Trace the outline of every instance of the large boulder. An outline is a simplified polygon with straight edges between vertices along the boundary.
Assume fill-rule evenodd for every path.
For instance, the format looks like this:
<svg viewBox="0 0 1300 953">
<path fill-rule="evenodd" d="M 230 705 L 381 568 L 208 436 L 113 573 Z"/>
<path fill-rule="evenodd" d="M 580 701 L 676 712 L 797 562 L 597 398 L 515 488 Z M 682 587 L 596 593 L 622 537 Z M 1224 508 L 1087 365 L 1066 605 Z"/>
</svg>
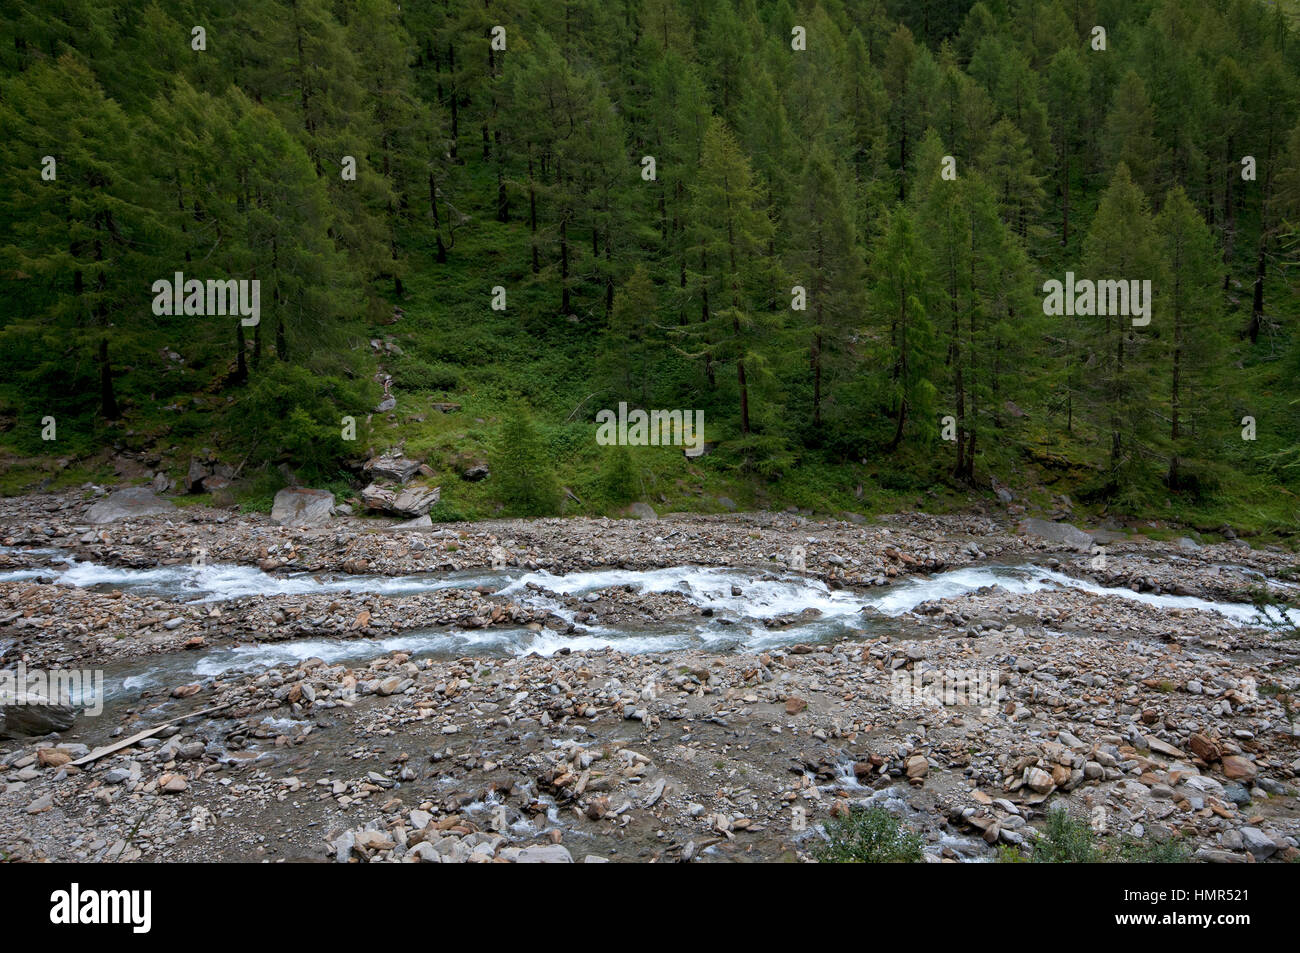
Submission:
<svg viewBox="0 0 1300 953">
<path fill-rule="evenodd" d="M 34 692 L 23 691 L 11 695 L 0 689 L 0 738 L 7 737 L 34 736 L 69 730 L 74 723 L 76 710 L 70 706 L 56 703 Z"/>
<path fill-rule="evenodd" d="M 199 493 L 203 488 L 203 481 L 213 473 L 198 459 L 192 456 L 184 482 L 186 493 Z"/>
<path fill-rule="evenodd" d="M 1019 525 L 1022 533 L 1039 537 L 1053 543 L 1082 552 L 1089 552 L 1093 545 L 1093 537 L 1087 533 L 1068 523 L 1053 522 L 1035 518 L 1026 518 Z"/>
<path fill-rule="evenodd" d="M 657 520 L 657 515 L 654 509 L 649 505 L 643 502 L 637 502 L 628 506 L 624 511 L 625 515 L 631 518 L 649 520 Z"/>
<path fill-rule="evenodd" d="M 96 524 L 108 523 L 117 520 L 169 514 L 177 509 L 172 502 L 158 498 L 150 487 L 131 487 L 115 491 L 106 498 L 94 504 L 87 510 L 85 517 L 88 522 Z"/>
<path fill-rule="evenodd" d="M 366 462 L 364 469 L 371 474 L 373 480 L 379 480 L 405 484 L 420 470 L 420 462 L 404 457 L 401 451 L 391 451 L 375 457 Z"/>
<path fill-rule="evenodd" d="M 372 483 L 362 490 L 362 501 L 367 508 L 399 516 L 414 518 L 426 515 L 429 511 L 440 499 L 440 487 L 431 488 L 419 485 L 396 487 Z"/>
<path fill-rule="evenodd" d="M 273 520 L 282 526 L 312 527 L 322 525 L 330 521 L 335 504 L 334 495 L 328 491 L 298 487 L 291 487 L 280 490 L 275 496 L 271 515 Z"/>
</svg>

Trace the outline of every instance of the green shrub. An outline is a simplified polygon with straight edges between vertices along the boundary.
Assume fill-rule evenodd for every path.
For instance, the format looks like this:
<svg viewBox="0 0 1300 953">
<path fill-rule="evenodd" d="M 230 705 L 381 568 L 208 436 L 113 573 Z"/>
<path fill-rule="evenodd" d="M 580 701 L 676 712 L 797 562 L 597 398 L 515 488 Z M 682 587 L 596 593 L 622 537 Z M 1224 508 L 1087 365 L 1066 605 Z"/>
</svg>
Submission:
<svg viewBox="0 0 1300 953">
<path fill-rule="evenodd" d="M 1048 812 L 1043 834 L 1033 848 L 1031 858 L 1035 863 L 1094 863 L 1102 860 L 1096 844 L 1093 830 L 1086 820 L 1072 818 L 1064 808 L 1055 808 Z"/>
<path fill-rule="evenodd" d="M 444 363 L 430 363 L 408 355 L 400 355 L 390 362 L 389 369 L 395 383 L 401 389 L 417 391 L 454 391 L 460 389 L 461 381 L 459 371 L 455 368 Z"/>
<path fill-rule="evenodd" d="M 921 836 L 903 829 L 895 816 L 883 808 L 853 809 L 848 816 L 832 819 L 824 825 L 828 840 L 815 846 L 812 851 L 817 860 L 824 863 L 911 863 L 920 861 L 923 857 Z"/>
<path fill-rule="evenodd" d="M 640 497 L 640 482 L 633 462 L 631 453 L 625 445 L 611 448 L 606 452 L 601 482 L 601 489 L 607 501 L 616 505 L 631 503 Z"/>
<path fill-rule="evenodd" d="M 1121 862 L 1130 863 L 1190 863 L 1190 850 L 1180 837 L 1150 838 L 1141 839 L 1125 835 L 1121 840 L 1116 850 L 1116 859 Z"/>
<path fill-rule="evenodd" d="M 318 373 L 293 365 L 275 362 L 253 377 L 238 401 L 231 408 L 228 423 L 233 445 L 248 454 L 250 464 L 287 460 L 302 479 L 335 478 L 342 462 L 366 444 L 365 412 L 373 404 L 364 386 L 357 382 Z M 357 430 L 355 442 L 342 438 L 342 417 L 353 416 Z"/>
<path fill-rule="evenodd" d="M 509 413 L 498 436 L 491 458 L 491 479 L 495 485 L 497 497 L 514 516 L 544 516 L 558 514 L 560 507 L 560 493 L 551 461 L 543 446 L 535 425 L 524 408 L 517 406 Z"/>
</svg>

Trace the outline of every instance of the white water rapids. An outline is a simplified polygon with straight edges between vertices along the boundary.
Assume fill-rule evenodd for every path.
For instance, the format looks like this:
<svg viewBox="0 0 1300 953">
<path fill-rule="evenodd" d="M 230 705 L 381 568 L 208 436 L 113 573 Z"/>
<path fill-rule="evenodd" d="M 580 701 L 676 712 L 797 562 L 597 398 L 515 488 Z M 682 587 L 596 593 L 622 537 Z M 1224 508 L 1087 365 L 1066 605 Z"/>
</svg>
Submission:
<svg viewBox="0 0 1300 953">
<path fill-rule="evenodd" d="M 652 626 L 616 627 L 597 623 L 578 627 L 573 634 L 500 627 L 468 631 L 449 629 L 411 632 L 385 639 L 306 638 L 293 641 L 251 644 L 133 660 L 133 670 L 109 679 L 110 696 L 181 679 L 257 670 L 318 656 L 328 662 L 363 660 L 396 651 L 438 656 L 554 654 L 562 649 L 578 650 L 614 647 L 623 652 L 647 653 L 699 648 L 717 651 L 758 650 L 801 642 L 817 642 L 890 627 L 888 623 L 926 601 L 953 597 L 994 585 L 1017 595 L 1064 587 L 1165 608 L 1213 612 L 1233 625 L 1251 624 L 1258 617 L 1254 606 L 1107 587 L 1040 566 L 988 565 L 902 579 L 886 588 L 862 592 L 831 589 L 819 580 L 784 572 L 688 566 L 651 570 L 606 569 L 560 575 L 542 572 L 484 570 L 403 576 L 265 573 L 255 567 L 221 564 L 172 566 L 149 569 L 118 568 L 66 559 L 62 571 L 55 567 L 0 572 L 0 582 L 52 576 L 60 585 L 130 590 L 184 602 L 212 602 L 258 595 L 306 595 L 348 591 L 396 596 L 443 589 L 488 586 L 502 596 L 572 621 L 577 611 L 528 583 L 565 596 L 580 596 L 626 585 L 645 593 L 676 593 L 711 614 Z M 765 620 L 788 619 L 816 610 L 779 629 L 766 627 Z M 603 601 L 583 605 L 600 613 Z M 1291 615 L 1300 624 L 1300 612 Z"/>
</svg>

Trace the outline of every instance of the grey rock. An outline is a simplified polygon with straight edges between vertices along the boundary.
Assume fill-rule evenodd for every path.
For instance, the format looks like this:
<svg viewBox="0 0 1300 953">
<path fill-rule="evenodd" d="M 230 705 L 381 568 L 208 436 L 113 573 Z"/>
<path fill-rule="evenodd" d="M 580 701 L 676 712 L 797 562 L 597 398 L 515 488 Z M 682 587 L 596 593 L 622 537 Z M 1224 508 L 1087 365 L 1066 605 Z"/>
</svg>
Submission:
<svg viewBox="0 0 1300 953">
<path fill-rule="evenodd" d="M 1093 537 L 1087 533 L 1068 523 L 1053 522 L 1036 518 L 1028 518 L 1021 521 L 1019 526 L 1022 533 L 1035 536 L 1077 551 L 1086 552 L 1090 551 L 1093 544 Z"/>
<path fill-rule="evenodd" d="M 1223 786 L 1223 796 L 1228 800 L 1236 804 L 1241 808 L 1251 803 L 1251 797 L 1248 790 L 1242 785 L 1234 783 L 1228 783 Z"/>
<path fill-rule="evenodd" d="M 419 461 L 409 459 L 404 457 L 399 450 L 377 456 L 366 462 L 364 469 L 370 473 L 373 480 L 381 480 L 405 484 L 418 472 L 421 465 Z"/>
<path fill-rule="evenodd" d="M 416 485 L 399 488 L 373 483 L 362 490 L 362 500 L 367 508 L 410 518 L 415 518 L 426 515 L 433 506 L 439 501 L 441 492 L 439 487 L 430 488 Z"/>
<path fill-rule="evenodd" d="M 1257 828 L 1251 827 L 1240 828 L 1240 833 L 1244 847 L 1258 860 L 1264 860 L 1276 852 L 1277 848 L 1272 839 Z"/>
<path fill-rule="evenodd" d="M 29 692 L 19 692 L 12 695 L 0 693 L 0 738 L 7 737 L 34 736 L 65 731 L 72 727 L 77 713 L 71 706 L 56 703 L 41 695 Z"/>
<path fill-rule="evenodd" d="M 175 512 L 176 508 L 171 501 L 158 499 L 151 487 L 132 487 L 113 492 L 109 497 L 94 504 L 86 511 L 85 517 L 88 522 L 96 524 L 108 523 L 121 519 L 132 519 L 146 516 L 163 515 Z"/>
<path fill-rule="evenodd" d="M 521 848 L 505 848 L 499 854 L 504 858 L 519 863 L 573 863 L 573 859 L 568 849 L 561 845 L 544 845 Z"/>
<path fill-rule="evenodd" d="M 296 487 L 290 487 L 281 490 L 275 495 L 271 516 L 273 520 L 282 526 L 310 527 L 328 524 L 335 506 L 335 496 L 328 491 Z"/>
<path fill-rule="evenodd" d="M 391 528 L 396 531 L 431 531 L 433 528 L 433 523 L 430 517 L 426 514 L 417 518 L 401 523 L 395 525 Z"/>
</svg>

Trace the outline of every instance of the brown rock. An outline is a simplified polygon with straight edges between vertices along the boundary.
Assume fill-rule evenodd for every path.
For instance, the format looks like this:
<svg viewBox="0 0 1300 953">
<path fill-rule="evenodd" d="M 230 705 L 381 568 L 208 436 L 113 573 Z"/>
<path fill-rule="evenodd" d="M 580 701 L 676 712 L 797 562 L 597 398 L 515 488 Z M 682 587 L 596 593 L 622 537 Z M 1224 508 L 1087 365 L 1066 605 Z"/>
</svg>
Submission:
<svg viewBox="0 0 1300 953">
<path fill-rule="evenodd" d="M 1243 756 L 1230 755 L 1222 758 L 1222 770 L 1225 777 L 1234 780 L 1253 780 L 1256 776 L 1257 770 L 1254 764 Z"/>
<path fill-rule="evenodd" d="M 786 700 L 785 707 L 787 715 L 796 715 L 807 709 L 808 703 L 804 700 L 795 696 L 791 696 Z"/>
<path fill-rule="evenodd" d="M 1207 763 L 1219 760 L 1222 756 L 1221 750 L 1217 743 L 1203 734 L 1194 733 L 1189 738 L 1188 745 L 1194 754 Z"/>
<path fill-rule="evenodd" d="M 57 767 L 66 764 L 72 760 L 71 754 L 65 750 L 56 748 L 44 748 L 39 750 L 37 755 L 38 763 L 43 767 Z"/>
</svg>

